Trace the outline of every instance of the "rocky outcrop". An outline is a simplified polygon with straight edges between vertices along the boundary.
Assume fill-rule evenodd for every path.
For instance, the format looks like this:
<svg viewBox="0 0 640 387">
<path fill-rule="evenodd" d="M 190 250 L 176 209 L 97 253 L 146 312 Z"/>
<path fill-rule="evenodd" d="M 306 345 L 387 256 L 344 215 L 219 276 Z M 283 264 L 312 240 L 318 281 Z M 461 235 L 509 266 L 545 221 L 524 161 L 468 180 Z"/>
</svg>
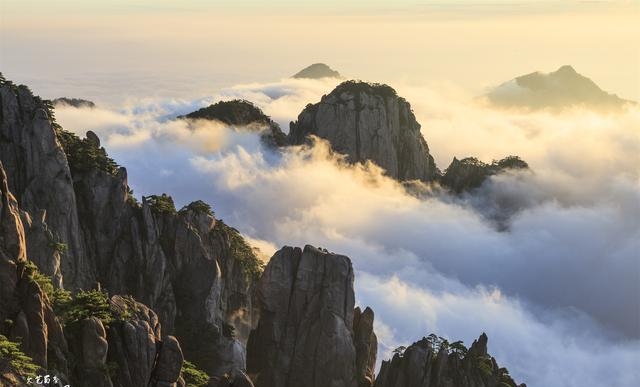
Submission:
<svg viewBox="0 0 640 387">
<path fill-rule="evenodd" d="M 292 78 L 307 79 L 337 78 L 343 78 L 339 72 L 332 69 L 327 65 L 323 63 L 315 63 L 305 68 L 292 76 Z"/>
<path fill-rule="evenodd" d="M 373 332 L 368 327 L 372 322 L 373 314 L 368 312 L 354 319 L 353 269 L 350 261 L 347 257 L 330 253 L 306 245 L 304 249 L 289 247 L 284 247 L 272 257 L 261 278 L 257 288 L 257 300 L 260 311 L 260 318 L 257 328 L 251 332 L 248 348 L 248 371 L 258 387 L 292 387 L 297 386 L 320 387 L 330 386 L 339 387 L 357 387 L 360 374 L 369 377 L 371 360 L 375 363 L 375 353 L 372 353 Z M 354 334 L 354 321 L 358 323 L 356 329 L 358 335 Z M 358 353 L 359 349 L 369 353 Z"/>
<path fill-rule="evenodd" d="M 214 120 L 233 127 L 246 129 L 261 132 L 261 138 L 267 145 L 276 146 L 281 146 L 286 145 L 286 136 L 282 131 L 279 125 L 266 115 L 255 105 L 249 101 L 236 99 L 229 101 L 221 101 L 188 114 L 184 116 L 179 116 L 178 118 L 193 120 Z"/>
<path fill-rule="evenodd" d="M 368 307 L 363 311 L 357 306 L 354 312 L 353 330 L 354 328 L 354 343 L 356 350 L 356 366 L 358 387 L 373 387 L 375 380 L 375 373 L 377 350 L 378 342 L 373 327 L 374 317 L 374 313 L 372 309 Z"/>
<path fill-rule="evenodd" d="M 42 261 L 47 260 L 54 263 L 42 268 L 46 274 L 60 279 L 54 268 L 59 267 L 70 287 L 89 286 L 94 269 L 86 259 L 76 207 L 76 199 L 69 168 L 64 151 L 58 141 L 48 107 L 25 86 L 17 86 L 3 79 L 0 83 L 0 160 L 8 174 L 8 188 L 14 194 L 21 209 L 30 214 L 31 218 L 38 223 L 46 223 L 52 239 L 47 243 L 52 246 L 64 246 L 64 254 L 55 254 L 49 247 L 35 254 Z M 29 232 L 26 237 L 34 237 L 33 246 L 39 245 L 43 233 L 37 232 Z"/>
<path fill-rule="evenodd" d="M 352 81 L 347 81 L 338 86 L 329 94 L 323 97 L 319 103 L 308 105 L 299 115 L 297 121 L 290 124 L 289 140 L 290 144 L 304 144 L 311 135 L 327 140 L 334 151 L 346 155 L 348 160 L 353 163 L 371 161 L 384 169 L 387 175 L 398 180 L 420 180 L 426 182 L 434 180 L 439 175 L 433 158 L 429 153 L 429 148 L 420 131 L 421 126 L 416 120 L 409 103 L 388 86 Z"/>
<path fill-rule="evenodd" d="M 375 386 L 382 387 L 518 387 L 505 368 L 500 368 L 493 357 L 489 356 L 487 352 L 488 337 L 484 333 L 472 345 L 468 350 L 459 342 L 449 344 L 447 341 L 434 335 L 424 338 L 403 350 L 399 349 L 391 360 L 383 362 Z M 527 387 L 523 383 L 520 387 Z"/>
<path fill-rule="evenodd" d="M 179 343 L 174 336 L 162 336 L 161 326 L 157 315 L 149 308 L 131 298 L 115 296 L 110 299 L 110 307 L 114 313 L 115 321 L 110 324 L 108 338 L 108 359 L 112 365 L 111 376 L 114 386 L 145 386 L 147 382 L 155 386 L 164 386 L 171 385 L 179 380 L 184 357 Z"/>
<path fill-rule="evenodd" d="M 106 360 L 109 346 L 107 340 L 106 330 L 102 322 L 97 317 L 91 317 L 81 321 L 79 329 L 79 350 L 77 351 L 78 357 L 78 380 L 87 386 L 112 387 L 112 383 L 107 368 Z M 142 385 L 138 383 L 133 385 Z M 140 366 L 140 363 L 135 364 Z"/>
<path fill-rule="evenodd" d="M 212 375 L 221 375 L 227 372 L 244 369 L 244 348 L 252 323 L 252 294 L 253 284 L 260 270 L 258 259 L 237 231 L 216 220 L 209 206 L 201 202 L 194 202 L 180 210 L 176 210 L 170 197 L 164 195 L 145 197 L 139 205 L 130 195 L 125 168 L 121 168 L 114 174 L 95 169 L 74 175 L 79 211 L 88 254 L 95 259 L 95 264 L 100 274 L 97 278 L 112 294 L 130 294 L 157 312 L 166 333 L 177 335 L 187 356 Z"/>
<path fill-rule="evenodd" d="M 485 180 L 493 175 L 510 170 L 523 170 L 529 168 L 528 164 L 516 156 L 509 156 L 498 161 L 494 161 L 490 164 L 484 163 L 475 158 L 470 157 L 459 160 L 455 158 L 446 170 L 444 174 L 439 180 L 442 186 L 446 187 L 453 192 L 459 194 L 480 187 Z"/>
<path fill-rule="evenodd" d="M 636 102 L 623 99 L 614 94 L 610 94 L 604 91 L 590 79 L 576 72 L 573 67 L 567 65 L 560 67 L 556 72 L 546 73 L 536 72 L 518 77 L 497 87 L 486 95 L 489 102 L 496 106 L 511 108 L 521 108 L 535 110 L 548 108 L 553 110 L 575 107 L 583 107 L 599 111 L 617 111 L 628 105 L 636 105 Z"/>
</svg>

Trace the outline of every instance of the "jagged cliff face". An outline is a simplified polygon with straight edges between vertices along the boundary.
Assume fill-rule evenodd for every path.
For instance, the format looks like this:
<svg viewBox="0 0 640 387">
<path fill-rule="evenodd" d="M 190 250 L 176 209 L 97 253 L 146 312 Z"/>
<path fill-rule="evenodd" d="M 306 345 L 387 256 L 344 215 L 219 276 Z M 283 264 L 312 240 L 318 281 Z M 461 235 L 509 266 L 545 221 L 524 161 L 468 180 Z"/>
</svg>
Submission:
<svg viewBox="0 0 640 387">
<path fill-rule="evenodd" d="M 456 343 L 450 345 L 433 335 L 423 339 L 411 345 L 402 352 L 395 355 L 392 360 L 383 362 L 380 372 L 376 380 L 376 387 L 518 387 L 505 368 L 500 368 L 493 357 L 489 356 L 487 352 L 488 337 L 483 333 L 472 345 L 468 350 Z M 523 383 L 522 387 L 526 387 Z"/>
<path fill-rule="evenodd" d="M 257 295 L 260 311 L 260 322 L 249 338 L 248 373 L 254 376 L 257 387 L 293 387 L 297 386 L 320 387 L 331 386 L 340 387 L 372 386 L 372 370 L 375 364 L 375 354 L 376 340 L 372 330 L 373 312 L 369 309 L 361 315 L 359 308 L 354 319 L 353 271 L 350 259 L 308 246 L 303 249 L 285 246 L 272 257 L 258 285 Z"/>
<path fill-rule="evenodd" d="M 155 313 L 141 303 L 115 296 L 111 299 L 108 313 L 117 318 L 106 327 L 104 322 L 96 317 L 91 317 L 63 326 L 61 318 L 55 312 L 49 296 L 34 277 L 33 269 L 28 266 L 26 241 L 18 203 L 9 190 L 7 176 L 0 162 L 0 279 L 0 317 L 2 334 L 12 340 L 21 342 L 21 350 L 31 357 L 34 364 L 46 373 L 55 375 L 65 382 L 80 386 L 154 386 L 171 385 L 179 381 L 183 358 L 181 348 L 173 336 L 161 336 L 160 324 Z M 24 374 L 1 363 L 3 384 L 22 386 Z M 115 364 L 114 370 L 108 370 L 110 364 Z"/>
<path fill-rule="evenodd" d="M 58 142 L 45 106 L 39 98 L 33 96 L 29 89 L 23 86 L 16 87 L 10 84 L 0 85 L 0 158 L 8 175 L 8 187 L 16 198 L 21 208 L 25 211 L 26 235 L 29 248 L 40 247 L 37 252 L 32 249 L 31 254 L 45 273 L 52 276 L 57 283 L 61 283 L 63 275 L 69 287 L 90 286 L 94 271 L 86 256 L 82 239 L 71 175 L 64 152 Z M 58 242 L 66 244 L 64 255 L 54 248 Z"/>
<path fill-rule="evenodd" d="M 89 132 L 86 139 L 80 139 L 56 126 L 50 115 L 50 107 L 24 87 L 3 82 L 0 88 L 1 125 L 0 130 L 0 159 L 6 171 L 3 217 L 2 227 L 11 229 L 3 233 L 4 243 L 11 257 L 2 260 L 2 302 L 11 304 L 5 317 L 23 319 L 14 304 L 17 284 L 14 267 L 18 260 L 32 259 L 42 272 L 52 277 L 55 286 L 72 290 L 93 288 L 98 282 L 112 294 L 131 294 L 158 314 L 157 321 L 163 325 L 163 334 L 177 334 L 184 343 L 185 352 L 211 375 L 230 373 L 244 369 L 244 346 L 254 319 L 252 311 L 253 284 L 261 271 L 258 259 L 236 230 L 215 219 L 209 207 L 199 201 L 179 211 L 163 202 L 171 198 L 146 198 L 140 205 L 130 196 L 126 171 L 109 159 L 95 134 Z M 25 350 L 46 367 L 47 350 L 42 350 L 43 339 L 35 339 L 34 344 L 23 344 Z M 23 286 L 18 299 L 29 299 L 36 290 Z M 8 193 L 18 191 L 15 197 Z"/>
<path fill-rule="evenodd" d="M 307 106 L 298 117 L 297 121 L 290 124 L 289 140 L 290 144 L 303 144 L 308 140 L 308 136 L 312 135 L 328 140 L 334 150 L 347 156 L 350 162 L 363 162 L 369 160 L 383 168 L 389 176 L 398 180 L 420 180 L 425 182 L 432 181 L 438 174 L 433 158 L 429 153 L 429 148 L 420 131 L 420 125 L 416 120 L 408 102 L 397 95 L 393 89 L 385 85 L 373 85 L 362 82 L 349 81 L 341 84 L 329 94 L 323 97 L 319 103 Z"/>
</svg>

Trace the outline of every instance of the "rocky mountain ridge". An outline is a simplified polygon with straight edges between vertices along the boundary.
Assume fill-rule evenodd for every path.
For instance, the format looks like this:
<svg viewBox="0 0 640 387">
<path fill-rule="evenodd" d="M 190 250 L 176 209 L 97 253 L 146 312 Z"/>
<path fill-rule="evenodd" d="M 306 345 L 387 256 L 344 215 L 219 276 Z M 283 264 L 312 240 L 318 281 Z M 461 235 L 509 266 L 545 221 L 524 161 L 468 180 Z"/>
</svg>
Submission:
<svg viewBox="0 0 640 387">
<path fill-rule="evenodd" d="M 546 109 L 558 110 L 575 107 L 581 107 L 598 111 L 618 111 L 626 106 L 635 104 L 635 102 L 623 99 L 614 94 L 610 94 L 601 89 L 597 84 L 590 79 L 578 73 L 572 66 L 564 65 L 554 72 L 547 73 L 535 72 L 517 77 L 500 85 L 489 92 L 486 96 L 490 103 L 496 106 L 511 108 L 521 108 L 533 110 Z"/>
<path fill-rule="evenodd" d="M 286 136 L 281 130 L 279 125 L 268 116 L 263 113 L 262 110 L 252 103 L 245 100 L 236 99 L 228 101 L 220 101 L 216 103 L 179 117 L 179 119 L 198 120 L 198 119 L 218 121 L 230 126 L 237 127 L 242 127 L 257 131 L 262 131 L 261 138 L 267 145 L 276 146 L 282 146 L 286 145 Z"/>
<path fill-rule="evenodd" d="M 234 126 L 270 128 L 262 133 L 262 140 L 271 147 L 281 147 L 308 144 L 313 136 L 328 141 L 332 150 L 345 156 L 349 163 L 372 162 L 383 169 L 386 175 L 401 182 L 418 181 L 429 184 L 438 184 L 455 193 L 476 188 L 492 175 L 511 169 L 529 168 L 525 161 L 517 165 L 505 163 L 499 168 L 485 168 L 472 173 L 461 167 L 458 159 L 454 159 L 444 175 L 437 167 L 410 104 L 388 85 L 349 80 L 342 83 L 315 104 L 308 104 L 298 116 L 296 121 L 290 123 L 289 133 L 285 135 L 276 123 L 251 102 L 243 100 L 222 101 L 177 118 L 213 120 Z M 473 158 L 465 158 L 465 163 Z"/>
</svg>

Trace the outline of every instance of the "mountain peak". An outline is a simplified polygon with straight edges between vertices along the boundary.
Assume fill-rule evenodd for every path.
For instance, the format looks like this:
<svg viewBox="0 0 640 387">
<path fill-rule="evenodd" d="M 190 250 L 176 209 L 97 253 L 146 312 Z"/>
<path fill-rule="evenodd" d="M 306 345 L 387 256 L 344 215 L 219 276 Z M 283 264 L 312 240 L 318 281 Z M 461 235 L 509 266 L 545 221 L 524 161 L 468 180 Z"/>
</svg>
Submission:
<svg viewBox="0 0 640 387">
<path fill-rule="evenodd" d="M 257 106 L 250 101 L 238 99 L 228 101 L 220 101 L 216 103 L 182 116 L 178 116 L 177 119 L 206 120 L 215 120 L 231 126 L 236 126 L 245 127 L 259 131 L 265 128 L 269 129 L 262 133 L 262 140 L 269 146 L 284 146 L 286 141 L 286 136 L 281 130 L 279 125 L 268 116 Z"/>
<path fill-rule="evenodd" d="M 304 79 L 310 79 L 333 78 L 343 78 L 339 72 L 332 69 L 327 65 L 323 63 L 315 63 L 300 71 L 291 77 L 293 78 Z"/>
<path fill-rule="evenodd" d="M 342 83 L 317 103 L 307 105 L 298 117 L 297 122 L 291 122 L 288 138 L 290 144 L 295 145 L 306 143 L 311 135 L 328 141 L 335 152 L 345 155 L 349 162 L 355 163 L 371 161 L 383 169 L 388 176 L 400 181 L 419 180 L 426 182 L 434 180 L 438 172 L 426 142 L 420 131 L 420 126 L 408 102 L 397 94 L 393 88 L 388 85 L 349 80 Z"/>
<path fill-rule="evenodd" d="M 521 108 L 533 110 L 550 108 L 558 110 L 575 107 L 581 107 L 599 111 L 614 111 L 622 109 L 626 105 L 631 104 L 635 102 L 620 98 L 614 94 L 610 94 L 600 88 L 597 84 L 587 77 L 580 74 L 571 65 L 563 65 L 557 71 L 548 73 L 536 72 L 520 76 L 502 84 L 492 90 L 486 95 L 490 102 L 497 106 L 512 108 Z"/>
<path fill-rule="evenodd" d="M 554 73 L 559 74 L 578 74 L 574 68 L 570 65 L 563 65 Z"/>
</svg>

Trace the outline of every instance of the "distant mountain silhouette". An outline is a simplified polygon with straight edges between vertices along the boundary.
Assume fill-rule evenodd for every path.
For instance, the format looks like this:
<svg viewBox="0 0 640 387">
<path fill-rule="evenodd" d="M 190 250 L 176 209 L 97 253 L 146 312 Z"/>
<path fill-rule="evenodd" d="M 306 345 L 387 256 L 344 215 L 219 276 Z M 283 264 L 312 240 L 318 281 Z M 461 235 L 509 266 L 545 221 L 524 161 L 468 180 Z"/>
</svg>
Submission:
<svg viewBox="0 0 640 387">
<path fill-rule="evenodd" d="M 96 106 L 94 102 L 86 99 L 76 98 L 60 97 L 52 100 L 53 105 L 62 105 L 71 106 L 77 108 L 93 108 Z"/>
<path fill-rule="evenodd" d="M 322 78 L 342 78 L 342 76 L 339 72 L 332 69 L 327 65 L 323 63 L 315 63 L 305 68 L 294 75 L 293 74 L 293 78 L 321 79 Z"/>
<path fill-rule="evenodd" d="M 624 106 L 635 102 L 623 99 L 614 94 L 610 94 L 604 91 L 590 79 L 578 73 L 569 65 L 561 66 L 556 72 L 546 73 L 536 72 L 518 77 L 502 84 L 491 91 L 486 96 L 491 103 L 495 105 L 510 108 L 523 108 L 535 110 L 544 108 L 559 109 L 581 106 L 600 111 L 608 111 L 619 110 Z"/>
</svg>

